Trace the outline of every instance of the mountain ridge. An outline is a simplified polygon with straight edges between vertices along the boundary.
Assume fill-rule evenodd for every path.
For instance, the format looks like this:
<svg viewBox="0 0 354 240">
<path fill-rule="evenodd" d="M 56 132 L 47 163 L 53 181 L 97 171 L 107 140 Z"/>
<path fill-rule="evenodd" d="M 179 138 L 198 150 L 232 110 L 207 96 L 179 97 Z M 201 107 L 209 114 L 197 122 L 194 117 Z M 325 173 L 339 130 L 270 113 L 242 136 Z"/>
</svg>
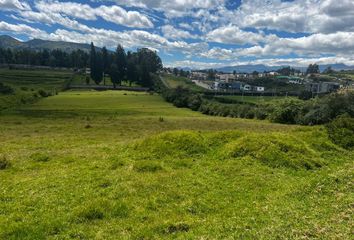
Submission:
<svg viewBox="0 0 354 240">
<path fill-rule="evenodd" d="M 90 44 L 79 43 L 62 41 L 55 41 L 39 39 L 33 39 L 26 41 L 20 41 L 10 36 L 6 35 L 0 35 L 0 47 L 4 48 L 17 49 L 23 49 L 44 50 L 44 49 L 51 50 L 60 49 L 64 51 L 69 52 L 80 49 L 87 52 L 90 51 Z M 100 48 L 95 47 L 99 50 Z"/>
</svg>

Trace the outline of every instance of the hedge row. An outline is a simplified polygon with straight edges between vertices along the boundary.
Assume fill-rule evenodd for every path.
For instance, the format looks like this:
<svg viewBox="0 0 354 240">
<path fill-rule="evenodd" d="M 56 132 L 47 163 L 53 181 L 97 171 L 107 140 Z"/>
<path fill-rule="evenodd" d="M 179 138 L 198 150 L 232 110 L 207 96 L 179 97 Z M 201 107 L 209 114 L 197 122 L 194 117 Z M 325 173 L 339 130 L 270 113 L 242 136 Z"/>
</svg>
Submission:
<svg viewBox="0 0 354 240">
<path fill-rule="evenodd" d="M 253 118 L 262 119 L 268 119 L 273 122 L 288 124 L 315 125 L 328 123 L 337 117 L 344 114 L 350 117 L 354 117 L 354 93 L 335 93 L 318 98 L 312 99 L 306 101 L 292 98 L 285 98 L 281 100 L 269 103 L 263 103 L 259 104 L 234 102 L 221 102 L 217 99 L 206 97 L 199 93 L 195 93 L 188 89 L 180 87 L 174 89 L 161 88 L 162 94 L 166 101 L 173 103 L 177 107 L 186 107 L 195 111 L 199 111 L 205 114 L 219 116 L 223 116 L 253 119 Z"/>
</svg>

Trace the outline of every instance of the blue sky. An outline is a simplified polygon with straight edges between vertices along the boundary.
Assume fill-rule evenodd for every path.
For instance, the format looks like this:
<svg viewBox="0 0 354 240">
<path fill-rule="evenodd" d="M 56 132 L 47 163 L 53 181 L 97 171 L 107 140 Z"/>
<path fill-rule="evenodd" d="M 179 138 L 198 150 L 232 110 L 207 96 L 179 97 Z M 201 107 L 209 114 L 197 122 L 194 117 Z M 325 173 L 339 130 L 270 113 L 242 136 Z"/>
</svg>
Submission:
<svg viewBox="0 0 354 240">
<path fill-rule="evenodd" d="M 343 63 L 354 66 L 354 0 L 348 0 L 193 0 L 67 0 L 63 1 L 51 0 L 0 0 L 0 34 L 7 34 L 22 40 L 36 38 L 87 43 L 93 42 L 98 46 L 106 46 L 113 50 L 119 42 L 127 49 L 146 47 L 157 50 L 165 66 L 178 67 L 209 68 L 232 65 L 253 64 L 306 66 L 311 63 L 327 64 L 332 63 Z"/>
</svg>

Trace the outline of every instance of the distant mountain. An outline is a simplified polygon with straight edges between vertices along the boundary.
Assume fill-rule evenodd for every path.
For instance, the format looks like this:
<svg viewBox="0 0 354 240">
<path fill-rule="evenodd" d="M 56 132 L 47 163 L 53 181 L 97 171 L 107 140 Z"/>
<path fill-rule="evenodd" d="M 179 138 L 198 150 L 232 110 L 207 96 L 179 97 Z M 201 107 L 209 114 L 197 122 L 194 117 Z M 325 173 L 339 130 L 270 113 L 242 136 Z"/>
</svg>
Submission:
<svg viewBox="0 0 354 240">
<path fill-rule="evenodd" d="M 284 67 L 289 67 L 287 66 L 270 66 L 259 64 L 257 65 L 248 65 L 228 66 L 224 67 L 215 69 L 218 71 L 228 73 L 232 73 L 233 71 L 245 73 L 251 73 L 255 71 L 259 72 L 270 71 L 275 71 Z M 330 66 L 334 70 L 338 71 L 343 70 L 354 70 L 354 66 L 348 66 L 344 64 L 340 63 L 336 64 L 332 64 L 322 65 L 319 66 L 321 72 L 325 70 L 326 68 Z M 307 67 L 293 67 L 293 68 L 301 71 L 304 72 L 307 70 Z"/>
<path fill-rule="evenodd" d="M 59 41 L 53 41 L 37 39 L 30 40 L 26 42 L 22 42 L 16 39 L 6 35 L 1 35 L 0 38 L 0 47 L 2 48 L 19 49 L 24 49 L 43 50 L 45 49 L 49 50 L 60 49 L 67 52 L 71 52 L 71 51 L 80 49 L 84 51 L 89 51 L 90 49 L 90 45 L 88 44 L 75 43 L 71 42 Z"/>
<path fill-rule="evenodd" d="M 272 67 L 260 64 L 256 64 L 258 65 L 244 65 L 232 66 L 228 66 L 216 69 L 216 70 L 227 73 L 231 73 L 234 71 L 239 72 L 250 73 L 254 71 L 260 72 L 269 71 L 274 71 L 280 69 L 278 68 L 282 68 L 280 66 L 276 66 Z"/>
</svg>

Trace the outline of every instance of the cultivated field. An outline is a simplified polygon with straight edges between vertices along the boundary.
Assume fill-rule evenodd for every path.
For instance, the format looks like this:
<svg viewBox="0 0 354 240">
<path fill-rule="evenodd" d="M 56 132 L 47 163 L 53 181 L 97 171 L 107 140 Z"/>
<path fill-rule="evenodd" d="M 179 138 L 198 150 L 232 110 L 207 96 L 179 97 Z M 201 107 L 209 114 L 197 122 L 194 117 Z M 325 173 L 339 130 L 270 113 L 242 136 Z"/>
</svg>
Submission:
<svg viewBox="0 0 354 240">
<path fill-rule="evenodd" d="M 329 140 L 324 127 L 306 127 L 272 124 L 266 121 L 246 120 L 206 116 L 187 109 L 178 109 L 167 103 L 158 95 L 119 91 L 66 91 L 54 96 L 42 99 L 33 104 L 25 104 L 2 112 L 0 116 L 0 164 L 0 187 L 0 239 L 314 239 L 350 239 L 352 235 L 353 194 L 352 187 L 354 154 L 335 145 Z"/>
</svg>

